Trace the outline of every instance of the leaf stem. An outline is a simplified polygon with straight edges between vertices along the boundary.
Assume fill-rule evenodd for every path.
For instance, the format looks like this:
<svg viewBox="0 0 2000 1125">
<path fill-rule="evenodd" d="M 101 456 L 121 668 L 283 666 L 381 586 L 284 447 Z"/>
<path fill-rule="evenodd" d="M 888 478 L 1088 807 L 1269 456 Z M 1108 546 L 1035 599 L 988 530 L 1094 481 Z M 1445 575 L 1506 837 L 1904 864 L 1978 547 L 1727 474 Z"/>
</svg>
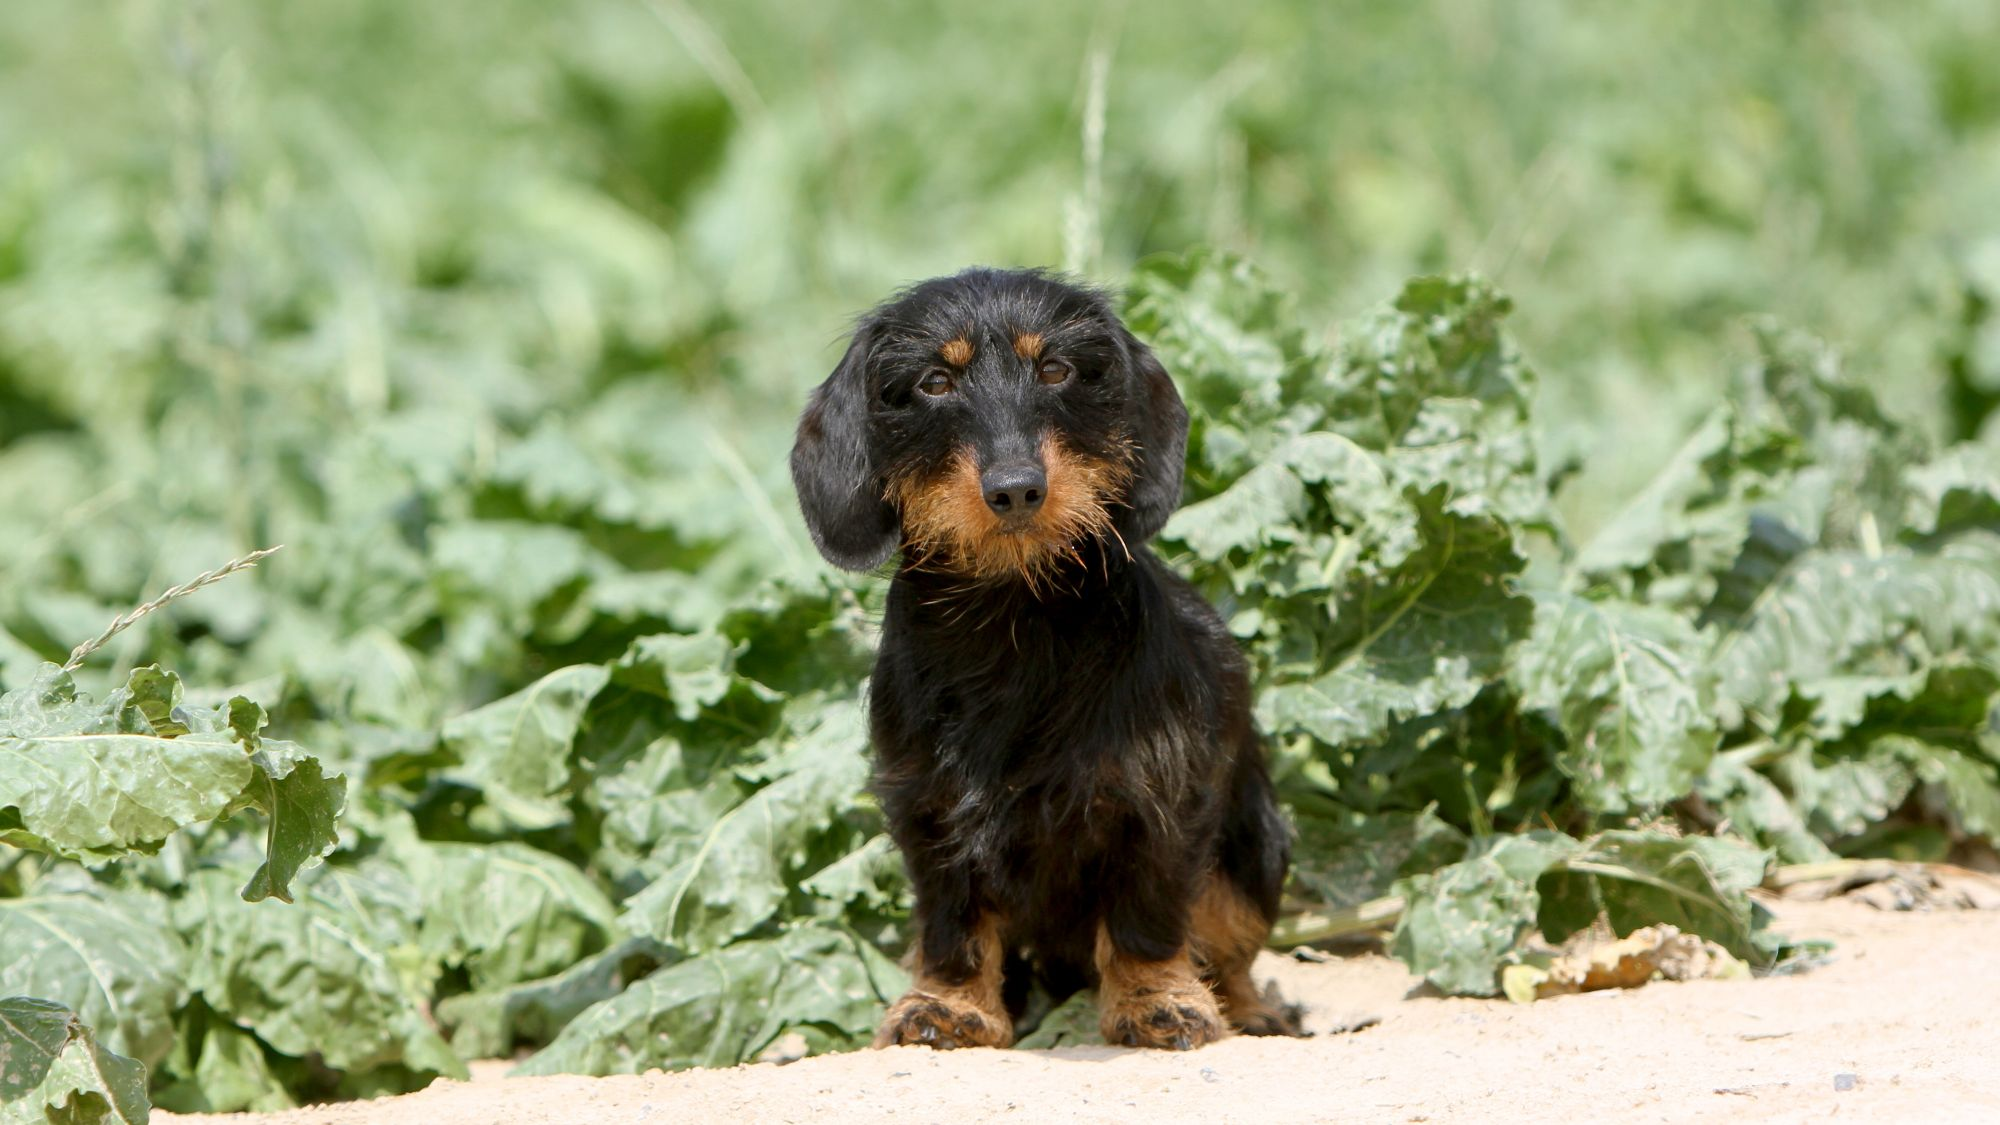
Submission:
<svg viewBox="0 0 2000 1125">
<path fill-rule="evenodd" d="M 1349 935 L 1364 933 L 1389 927 L 1399 919 L 1406 905 L 1404 896 L 1391 895 L 1367 901 L 1345 909 L 1329 912 L 1304 912 L 1282 919 L 1273 930 L 1268 943 L 1274 948 L 1287 949 Z"/>
</svg>

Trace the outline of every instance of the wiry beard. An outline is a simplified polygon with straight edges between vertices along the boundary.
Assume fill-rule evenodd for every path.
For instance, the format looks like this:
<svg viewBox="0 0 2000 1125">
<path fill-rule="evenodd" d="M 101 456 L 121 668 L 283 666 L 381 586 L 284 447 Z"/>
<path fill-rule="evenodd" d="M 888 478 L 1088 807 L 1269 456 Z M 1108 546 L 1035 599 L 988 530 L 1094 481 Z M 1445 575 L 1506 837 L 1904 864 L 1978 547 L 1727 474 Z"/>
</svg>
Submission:
<svg viewBox="0 0 2000 1125">
<path fill-rule="evenodd" d="M 886 497 L 900 509 L 907 562 L 914 567 L 951 573 L 979 583 L 1016 578 L 1038 593 L 1065 562 L 1082 564 L 1077 545 L 1107 535 L 1118 538 L 1111 506 L 1132 478 L 1132 446 L 1120 444 L 1121 455 L 1108 461 L 1071 452 L 1053 435 L 1044 435 L 1040 445 L 1047 491 L 1041 508 L 1028 520 L 1011 525 L 988 508 L 973 451 L 962 447 L 936 476 L 893 478 Z"/>
</svg>

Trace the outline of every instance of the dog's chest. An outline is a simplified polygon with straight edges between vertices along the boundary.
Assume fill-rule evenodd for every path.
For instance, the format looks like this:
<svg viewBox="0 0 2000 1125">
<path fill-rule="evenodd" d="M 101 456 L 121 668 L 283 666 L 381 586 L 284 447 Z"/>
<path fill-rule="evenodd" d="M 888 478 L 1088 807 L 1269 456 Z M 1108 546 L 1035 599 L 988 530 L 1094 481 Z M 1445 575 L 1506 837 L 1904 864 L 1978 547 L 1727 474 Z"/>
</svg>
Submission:
<svg viewBox="0 0 2000 1125">
<path fill-rule="evenodd" d="M 1004 882 L 1045 883 L 1061 874 L 1090 865 L 1131 835 L 1131 821 L 1115 792 L 1086 778 L 1072 777 L 1058 781 L 1042 779 L 1003 782 L 975 790 L 961 790 L 949 806 L 942 825 L 953 849 L 986 877 Z"/>
<path fill-rule="evenodd" d="M 904 810 L 944 838 L 945 851 L 987 866 L 1075 865 L 1130 845 L 1142 834 L 1155 835 L 1198 797 L 1197 750 L 1216 741 L 1200 684 L 1208 670 L 1197 647 L 1185 644 L 1168 603 L 1134 570 L 1123 573 L 1127 583 L 1069 602 L 969 604 L 930 601 L 908 585 L 894 591 L 876 683 L 878 783 L 893 816 Z"/>
<path fill-rule="evenodd" d="M 1077 866 L 1096 855 L 1132 844 L 1134 835 L 1169 813 L 1156 805 L 1176 788 L 1178 771 L 1159 769 L 1158 732 L 1127 723 L 1122 731 L 1108 724 L 1083 723 L 1067 729 L 973 721 L 954 731 L 942 731 L 937 767 L 931 775 L 933 805 L 946 832 L 966 855 L 979 857 L 984 865 L 1022 869 Z"/>
</svg>

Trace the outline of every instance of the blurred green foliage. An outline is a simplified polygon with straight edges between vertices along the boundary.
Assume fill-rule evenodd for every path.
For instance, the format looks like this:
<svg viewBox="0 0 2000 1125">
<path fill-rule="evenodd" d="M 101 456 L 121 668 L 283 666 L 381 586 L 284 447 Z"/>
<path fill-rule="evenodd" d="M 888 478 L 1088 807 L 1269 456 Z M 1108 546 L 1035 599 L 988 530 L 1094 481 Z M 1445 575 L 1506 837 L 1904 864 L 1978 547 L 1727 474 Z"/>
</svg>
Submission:
<svg viewBox="0 0 2000 1125">
<path fill-rule="evenodd" d="M 1934 857 L 1990 840 L 1999 822 L 1992 629 L 1952 611 L 1991 604 L 2000 380 L 2000 7 L 1992 5 L 1420 3 L 868 5 L 638 0 L 251 3 L 247 0 L 15 0 L 0 29 L 0 687 L 20 690 L 135 601 L 259 546 L 287 544 L 266 567 L 145 617 L 76 674 L 93 731 L 177 740 L 125 704 L 177 669 L 167 719 L 233 714 L 240 693 L 305 750 L 237 731 L 267 756 L 167 820 L 109 836 L 0 808 L 0 832 L 105 863 L 102 868 L 0 851 L 0 918 L 96 936 L 112 988 L 50 961 L 0 985 L 64 1005 L 21 1008 L 62 1052 L 120 1051 L 148 1065 L 161 1104 L 219 1110 L 408 1087 L 474 1054 L 547 1043 L 531 1069 L 624 1069 L 748 1058 L 790 1028 L 819 1048 L 855 1044 L 898 979 L 900 876 L 866 799 L 854 694 L 866 672 L 874 582 L 827 579 L 794 514 L 783 456 L 803 393 L 832 365 L 847 319 L 900 284 L 972 263 L 1056 264 L 1129 291 L 1128 315 L 1171 363 L 1195 412 L 1187 508 L 1162 544 L 1224 607 L 1251 654 L 1301 839 L 1300 900 L 1341 904 L 1400 885 L 1414 903 L 1396 947 L 1439 983 L 1482 992 L 1523 931 L 1666 914 L 1746 955 L 1771 953 L 1743 894 L 1767 859 L 1868 851 Z M 284 905 L 239 894 L 268 851 L 252 808 L 242 775 L 315 787 L 295 840 L 269 841 L 279 883 L 323 847 L 341 774 L 350 786 L 339 846 Z M 6 751 L 31 746 L 39 688 L 5 716 Z M 54 1071 L 17 1084 L 52 1100 L 87 1094 Z M 1850 362 L 1763 323 L 1765 312 L 1833 341 Z M 1626 827 L 1662 814 L 1735 841 Z"/>
<path fill-rule="evenodd" d="M 1200 243 L 1248 253 L 1321 324 L 1373 307 L 1409 274 L 1471 268 L 1494 278 L 1531 311 L 1515 328 L 1543 368 L 1553 453 L 1586 455 L 1593 470 L 1566 502 L 1586 526 L 1655 466 L 1714 397 L 1745 342 L 1733 326 L 1748 311 L 1816 327 L 1898 388 L 1898 401 L 1940 428 L 1947 383 L 1989 406 L 2000 393 L 2000 336 L 1991 311 L 2000 272 L 1990 200 L 2000 177 L 2000 13 L 1982 0 L 1946 0 L 1910 11 L 1849 2 L 1733 5 L 1428 2 L 1424 3 L 871 5 L 612 0 L 263 5 L 218 0 L 81 5 L 27 0 L 0 22 L 0 139 L 9 155 L 0 198 L 0 277 L 89 268 L 127 310 L 115 325 L 93 308 L 90 354 L 15 357 L 81 314 L 48 308 L 41 332 L 9 331 L 9 429 L 61 423 L 124 406 L 134 391 L 105 362 L 155 339 L 164 297 L 219 296 L 230 307 L 209 330 L 249 349 L 247 380 L 311 384 L 339 413 L 363 416 L 429 382 L 419 350 L 483 335 L 489 396 L 505 369 L 546 388 L 664 372 L 695 391 L 750 390 L 755 409 L 726 412 L 752 467 L 767 468 L 764 438 L 830 355 L 841 321 L 895 285 L 973 262 L 1068 264 L 1115 283 L 1140 255 Z M 1085 126 L 1102 103 L 1102 161 L 1085 160 Z M 481 304 L 506 324 L 467 324 Z"/>
</svg>

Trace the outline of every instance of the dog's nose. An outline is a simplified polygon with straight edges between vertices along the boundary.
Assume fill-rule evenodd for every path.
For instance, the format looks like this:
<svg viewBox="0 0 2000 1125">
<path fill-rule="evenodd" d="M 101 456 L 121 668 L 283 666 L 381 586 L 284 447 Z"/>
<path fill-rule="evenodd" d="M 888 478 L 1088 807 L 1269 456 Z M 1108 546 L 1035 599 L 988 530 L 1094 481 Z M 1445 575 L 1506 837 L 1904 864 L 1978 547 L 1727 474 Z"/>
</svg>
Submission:
<svg viewBox="0 0 2000 1125">
<path fill-rule="evenodd" d="M 1046 476 L 1041 467 L 1030 464 L 1017 464 L 992 469 L 983 474 L 981 482 L 986 502 L 994 513 L 1003 517 L 1025 516 L 1037 510 L 1043 503 L 1047 490 Z"/>
</svg>

